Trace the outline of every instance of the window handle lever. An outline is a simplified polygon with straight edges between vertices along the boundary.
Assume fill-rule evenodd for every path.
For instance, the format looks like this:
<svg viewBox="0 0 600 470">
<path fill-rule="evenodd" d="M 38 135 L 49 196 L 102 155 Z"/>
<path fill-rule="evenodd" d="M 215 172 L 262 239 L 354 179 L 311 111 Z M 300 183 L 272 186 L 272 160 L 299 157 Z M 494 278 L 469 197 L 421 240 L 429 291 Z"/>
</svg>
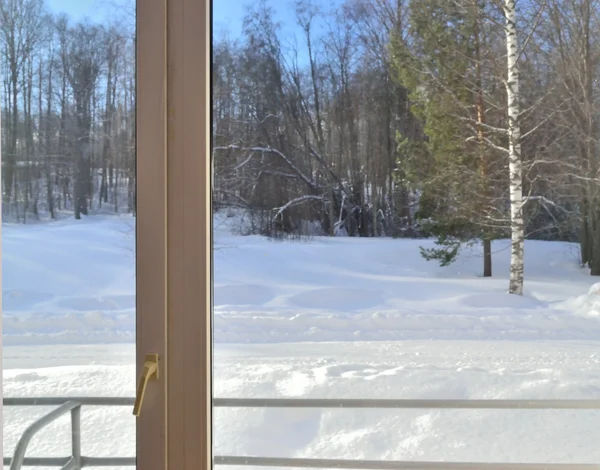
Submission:
<svg viewBox="0 0 600 470">
<path fill-rule="evenodd" d="M 146 355 L 142 373 L 138 384 L 133 413 L 137 418 L 140 414 L 148 382 L 151 379 L 159 379 L 159 368 L 158 366 L 159 358 L 158 354 L 152 353 Z"/>
</svg>

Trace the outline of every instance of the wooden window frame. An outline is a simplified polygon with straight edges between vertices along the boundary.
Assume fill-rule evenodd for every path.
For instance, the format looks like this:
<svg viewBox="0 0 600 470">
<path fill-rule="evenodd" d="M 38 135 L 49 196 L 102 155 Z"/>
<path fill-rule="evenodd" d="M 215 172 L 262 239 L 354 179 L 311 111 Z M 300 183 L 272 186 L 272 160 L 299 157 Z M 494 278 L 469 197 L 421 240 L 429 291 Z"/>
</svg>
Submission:
<svg viewBox="0 0 600 470">
<path fill-rule="evenodd" d="M 212 262 L 210 128 L 210 0 L 137 0 L 137 37 L 136 52 L 137 108 L 136 112 L 137 152 L 137 281 L 136 356 L 139 375 L 146 353 L 159 353 L 159 379 L 149 382 L 141 414 L 137 419 L 137 468 L 145 470 L 201 470 L 212 468 L 212 383 L 211 282 Z"/>
</svg>

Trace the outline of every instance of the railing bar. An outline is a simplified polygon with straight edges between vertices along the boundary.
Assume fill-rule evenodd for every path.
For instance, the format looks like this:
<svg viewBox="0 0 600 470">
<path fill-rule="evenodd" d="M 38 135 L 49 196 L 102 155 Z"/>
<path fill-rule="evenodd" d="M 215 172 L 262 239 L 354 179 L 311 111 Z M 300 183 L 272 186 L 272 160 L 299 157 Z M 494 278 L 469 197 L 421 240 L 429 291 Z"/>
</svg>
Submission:
<svg viewBox="0 0 600 470">
<path fill-rule="evenodd" d="M 81 466 L 79 466 L 74 458 L 71 458 L 67 464 L 63 466 L 60 470 L 81 470 Z"/>
<path fill-rule="evenodd" d="M 136 457 L 88 457 L 82 456 L 81 461 L 82 467 L 101 467 L 124 466 L 136 466 Z M 41 466 L 54 467 L 63 467 L 68 464 L 72 457 L 50 457 L 46 458 L 42 457 L 29 457 L 24 459 L 22 466 L 25 467 L 37 467 Z M 11 458 L 6 456 L 3 460 L 4 466 L 9 466 L 11 462 Z"/>
<path fill-rule="evenodd" d="M 77 470 L 80 470 L 82 466 L 81 457 L 81 404 L 79 406 L 71 410 L 71 434 L 72 456 L 74 464 L 74 468 Z"/>
<path fill-rule="evenodd" d="M 124 466 L 136 466 L 136 457 L 112 458 L 80 457 L 80 443 L 76 442 L 76 431 L 80 431 L 74 410 L 80 411 L 81 405 L 94 406 L 132 406 L 135 400 L 131 397 L 20 397 L 2 399 L 5 406 L 60 406 L 31 425 L 20 438 L 13 458 L 4 458 L 4 466 L 9 465 L 13 468 L 20 468 L 19 461 L 25 466 L 62 466 L 62 470 L 78 470 L 83 467 Z M 475 409 L 549 410 L 572 409 L 586 410 L 600 409 L 600 400 L 453 400 L 431 399 L 323 399 L 279 398 L 270 399 L 214 398 L 213 407 L 278 408 L 383 409 Z M 272 458 L 250 457 L 218 456 L 214 458 L 215 465 L 256 466 L 302 468 L 373 470 L 466 470 L 474 469 L 489 470 L 567 470 L 600 470 L 600 464 L 538 464 L 423 462 L 361 461 L 318 459 Z M 27 443 L 36 432 L 68 411 L 72 411 L 73 441 L 73 457 L 61 458 L 24 458 L 24 453 Z"/>
<path fill-rule="evenodd" d="M 600 409 L 600 400 L 560 400 L 556 399 L 536 400 L 468 400 L 416 399 L 323 399 L 281 398 L 266 399 L 248 398 L 213 398 L 213 407 L 279 408 L 350 408 L 395 409 L 561 409 Z M 61 405 L 68 401 L 74 401 L 86 406 L 133 406 L 135 398 L 129 397 L 21 397 L 3 399 L 4 406 L 56 406 Z"/>
<path fill-rule="evenodd" d="M 135 398 L 131 397 L 7 397 L 3 399 L 3 406 L 57 406 L 69 401 L 74 401 L 82 405 L 89 406 L 133 406 Z"/>
<path fill-rule="evenodd" d="M 264 399 L 248 398 L 214 398 L 213 407 L 277 408 L 333 408 L 408 409 L 534 409 L 600 409 L 600 400 L 474 400 L 410 399 L 319 399 L 285 398 Z"/>
<path fill-rule="evenodd" d="M 120 466 L 136 466 L 136 457 L 112 457 L 108 458 L 90 457 L 82 457 L 82 467 L 97 467 Z"/>
<path fill-rule="evenodd" d="M 41 417 L 28 427 L 21 436 L 16 446 L 10 465 L 10 470 L 20 470 L 23 464 L 27 447 L 30 441 L 35 434 L 46 426 L 53 422 L 76 407 L 81 406 L 77 403 L 72 401 L 68 401 L 49 413 Z"/>
<path fill-rule="evenodd" d="M 72 457 L 50 457 L 46 458 L 40 457 L 28 457 L 23 460 L 22 467 L 37 467 L 42 466 L 57 467 L 61 467 L 67 464 Z M 8 457 L 4 457 L 3 462 L 4 466 L 10 466 L 12 458 Z"/>
<path fill-rule="evenodd" d="M 382 461 L 358 460 L 313 459 L 297 458 L 274 458 L 222 456 L 215 456 L 213 460 L 215 465 L 240 466 L 254 466 L 323 469 L 381 470 L 509 470 L 600 470 L 600 465 L 592 464 L 550 464 L 528 463 L 495 463 L 443 462 Z"/>
</svg>

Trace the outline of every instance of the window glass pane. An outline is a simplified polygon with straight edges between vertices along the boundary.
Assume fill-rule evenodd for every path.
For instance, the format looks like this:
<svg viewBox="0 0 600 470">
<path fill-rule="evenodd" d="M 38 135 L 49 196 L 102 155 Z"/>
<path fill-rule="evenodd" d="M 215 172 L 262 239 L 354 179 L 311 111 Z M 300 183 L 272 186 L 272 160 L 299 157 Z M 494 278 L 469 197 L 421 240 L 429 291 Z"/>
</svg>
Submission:
<svg viewBox="0 0 600 470">
<path fill-rule="evenodd" d="M 4 408 L 4 445 L 5 466 L 14 457 L 17 444 L 27 427 L 71 397 L 104 398 L 103 406 L 81 402 L 81 434 L 72 433 L 70 411 L 36 433 L 26 450 L 25 458 L 66 458 L 62 463 L 56 460 L 41 468 L 60 468 L 71 455 L 77 457 L 77 441 L 85 458 L 130 458 L 125 462 L 104 468 L 135 468 L 135 419 L 130 402 L 135 393 L 135 317 L 136 294 L 135 259 L 136 156 L 135 149 L 135 0 L 96 1 L 38 0 L 0 0 L 0 60 L 2 139 L 3 378 Z M 44 400 L 55 396 L 55 402 L 40 407 L 21 400 L 32 396 Z M 126 402 L 106 398 L 131 397 Z"/>
<path fill-rule="evenodd" d="M 598 86 L 598 2 L 435 0 L 298 0 L 294 2 L 224 0 L 213 3 L 212 109 L 214 258 L 214 399 L 303 399 L 576 400 L 600 398 L 599 339 L 600 212 Z M 287 407 L 225 406 L 216 401 L 214 451 L 218 462 L 262 467 L 275 462 L 244 457 L 466 462 L 587 463 L 598 462 L 598 410 L 401 409 L 353 408 L 297 407 L 306 402 L 296 401 Z"/>
</svg>

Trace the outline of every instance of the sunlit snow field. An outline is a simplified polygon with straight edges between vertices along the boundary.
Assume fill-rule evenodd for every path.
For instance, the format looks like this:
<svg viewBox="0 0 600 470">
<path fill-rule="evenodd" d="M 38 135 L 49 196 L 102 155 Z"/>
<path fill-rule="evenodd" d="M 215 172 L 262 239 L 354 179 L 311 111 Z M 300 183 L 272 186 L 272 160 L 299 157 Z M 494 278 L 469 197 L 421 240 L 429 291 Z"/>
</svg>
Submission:
<svg viewBox="0 0 600 470">
<path fill-rule="evenodd" d="M 240 219 L 219 216 L 215 221 L 215 395 L 225 397 L 430 398 L 600 398 L 600 312 L 600 290 L 577 262 L 577 246 L 561 243 L 527 242 L 525 296 L 521 298 L 506 295 L 509 253 L 506 240 L 494 243 L 494 279 L 482 279 L 480 251 L 464 252 L 456 264 L 443 269 L 420 258 L 418 247 L 431 242 L 415 240 L 319 238 L 296 242 L 271 241 L 261 237 L 234 235 Z M 135 309 L 134 235 L 132 218 L 111 217 L 26 226 L 3 225 L 4 396 L 133 396 L 136 378 L 134 369 Z M 600 461 L 600 413 L 587 411 L 291 410 L 218 409 L 215 413 L 215 454 L 329 458 L 588 463 Z M 129 408 L 83 408 L 83 451 L 86 456 L 133 456 L 135 421 Z M 70 450 L 69 420 L 65 417 L 32 440 L 28 456 L 65 456 Z M 49 408 L 5 408 L 4 453 L 11 456 L 18 437 L 29 424 Z"/>
</svg>

